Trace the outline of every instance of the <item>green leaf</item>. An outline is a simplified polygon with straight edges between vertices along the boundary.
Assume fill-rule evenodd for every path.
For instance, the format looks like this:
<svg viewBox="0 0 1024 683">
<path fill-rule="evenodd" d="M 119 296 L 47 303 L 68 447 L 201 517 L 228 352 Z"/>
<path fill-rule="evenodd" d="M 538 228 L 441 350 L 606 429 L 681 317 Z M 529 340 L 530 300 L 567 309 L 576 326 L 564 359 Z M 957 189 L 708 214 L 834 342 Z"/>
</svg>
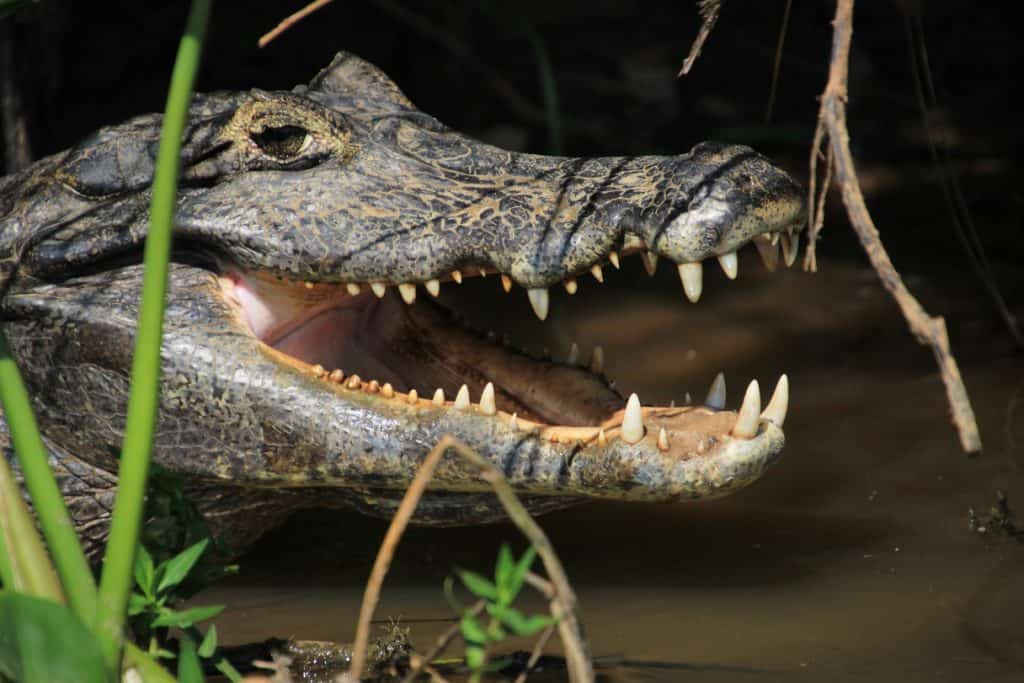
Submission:
<svg viewBox="0 0 1024 683">
<path fill-rule="evenodd" d="M 135 616 L 144 613 L 153 604 L 150 599 L 137 593 L 133 593 L 129 596 L 128 609 L 128 616 Z"/>
<path fill-rule="evenodd" d="M 486 632 L 476 619 L 472 613 L 465 613 L 461 619 L 460 624 L 461 632 L 464 640 L 469 644 L 486 644 L 488 640 Z"/>
<path fill-rule="evenodd" d="M 495 581 L 499 596 L 502 602 L 511 602 L 508 596 L 507 586 L 515 565 L 510 547 L 507 543 L 503 543 L 500 547 L 495 569 Z"/>
<path fill-rule="evenodd" d="M 473 670 L 479 670 L 486 664 L 486 652 L 483 646 L 472 645 L 466 647 L 465 656 L 466 665 Z"/>
<path fill-rule="evenodd" d="M 508 607 L 502 610 L 488 610 L 493 616 L 509 628 L 517 636 L 531 636 L 556 621 L 552 617 L 544 615 L 538 615 L 527 617 L 514 608 Z"/>
<path fill-rule="evenodd" d="M 184 636 L 181 640 L 181 642 L 178 658 L 178 669 L 177 671 L 179 683 L 204 683 L 204 678 L 201 665 L 197 655 L 195 645 L 191 638 Z"/>
<path fill-rule="evenodd" d="M 468 590 L 478 597 L 493 601 L 498 599 L 498 591 L 496 586 L 488 579 L 474 572 L 466 570 L 457 570 L 457 573 Z"/>
<path fill-rule="evenodd" d="M 199 656 L 203 658 L 210 658 L 215 652 L 217 645 L 217 631 L 215 625 L 211 625 L 204 636 L 198 650 Z"/>
<path fill-rule="evenodd" d="M 151 628 L 168 627 L 186 628 L 195 624 L 211 618 L 221 613 L 224 608 L 223 604 L 215 606 L 209 606 L 195 607 L 180 611 L 173 611 L 169 610 L 162 614 L 152 621 Z"/>
<path fill-rule="evenodd" d="M 137 548 L 133 573 L 137 586 L 141 589 L 146 597 L 152 598 L 154 594 L 155 569 L 152 557 L 145 547 L 140 544 Z"/>
<path fill-rule="evenodd" d="M 533 563 L 536 557 L 536 550 L 532 545 L 526 549 L 510 575 L 508 585 L 508 589 L 511 596 L 509 602 L 512 602 L 518 594 L 523 584 L 526 575 Z"/>
<path fill-rule="evenodd" d="M 205 550 L 209 542 L 208 538 L 196 543 L 161 565 L 162 570 L 156 593 L 161 593 L 178 585 L 186 577 Z"/>
<path fill-rule="evenodd" d="M 69 608 L 48 600 L 5 591 L 0 593 L 0 673 L 9 679 L 29 683 L 106 683 L 106 671 L 99 643 L 95 637 Z"/>
</svg>

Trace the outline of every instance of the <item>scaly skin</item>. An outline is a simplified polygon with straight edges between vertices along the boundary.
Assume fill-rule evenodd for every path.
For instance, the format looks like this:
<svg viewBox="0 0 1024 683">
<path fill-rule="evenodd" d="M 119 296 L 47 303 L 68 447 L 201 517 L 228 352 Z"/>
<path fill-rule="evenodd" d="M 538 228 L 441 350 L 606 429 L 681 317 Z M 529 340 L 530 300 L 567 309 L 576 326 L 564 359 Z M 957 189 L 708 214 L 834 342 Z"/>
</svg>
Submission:
<svg viewBox="0 0 1024 683">
<path fill-rule="evenodd" d="M 445 433 L 454 435 L 500 466 L 533 510 L 543 511 L 588 498 L 664 501 L 722 495 L 756 480 L 783 448 L 780 420 L 760 419 L 751 438 L 733 436 L 737 413 L 700 407 L 644 407 L 641 439 L 622 438 L 623 400 L 600 377 L 572 364 L 543 362 L 496 350 L 471 361 L 476 336 L 445 322 L 447 314 L 422 299 L 406 310 L 393 291 L 378 303 L 366 285 L 422 285 L 460 273 L 495 271 L 536 292 L 584 273 L 616 254 L 645 249 L 680 264 L 730 253 L 759 235 L 795 232 L 803 218 L 803 194 L 791 178 L 749 148 L 703 143 L 684 156 L 576 159 L 519 154 L 481 145 L 418 111 L 377 68 L 343 53 L 304 90 L 199 96 L 192 108 L 186 140 L 163 349 L 162 395 L 155 461 L 184 476 L 217 526 L 241 546 L 298 506 L 353 505 L 372 514 L 389 514 L 426 453 Z M 41 160 L 22 174 L 0 180 L 0 313 L 80 530 L 94 551 L 105 535 L 122 433 L 141 276 L 138 255 L 146 230 L 149 187 L 161 119 L 146 115 L 100 131 L 69 151 Z M 414 380 L 401 387 L 411 355 L 391 351 L 379 382 L 324 377 L 325 371 L 262 342 L 235 286 L 255 279 L 336 299 L 346 284 L 359 284 L 361 293 L 345 300 L 351 315 L 386 320 L 387 342 L 417 336 L 473 366 L 473 399 L 488 380 L 497 385 L 498 410 L 435 403 Z M 501 516 L 475 472 L 454 459 L 442 463 L 418 521 L 475 524 Z M 451 361 L 433 359 L 433 372 L 443 378 Z M 0 447 L 10 454 L 9 441 L 0 416 Z M 418 388 L 425 398 L 409 399 L 410 388 Z M 453 397 L 460 380 L 444 389 Z"/>
</svg>

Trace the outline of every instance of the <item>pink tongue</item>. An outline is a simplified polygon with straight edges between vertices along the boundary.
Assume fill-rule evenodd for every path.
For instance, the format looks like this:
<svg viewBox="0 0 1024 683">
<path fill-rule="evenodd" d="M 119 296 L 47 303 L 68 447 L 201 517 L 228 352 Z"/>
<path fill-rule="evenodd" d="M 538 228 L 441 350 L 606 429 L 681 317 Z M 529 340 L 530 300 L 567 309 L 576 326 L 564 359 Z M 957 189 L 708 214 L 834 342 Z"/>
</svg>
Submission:
<svg viewBox="0 0 1024 683">
<path fill-rule="evenodd" d="M 309 289 L 299 286 L 284 285 L 275 278 L 261 275 L 233 274 L 229 277 L 234 284 L 234 292 L 244 312 L 245 318 L 254 334 L 265 343 L 273 344 L 298 324 L 310 319 L 318 310 L 325 310 L 337 305 L 348 296 L 341 287 L 322 285 Z"/>
</svg>

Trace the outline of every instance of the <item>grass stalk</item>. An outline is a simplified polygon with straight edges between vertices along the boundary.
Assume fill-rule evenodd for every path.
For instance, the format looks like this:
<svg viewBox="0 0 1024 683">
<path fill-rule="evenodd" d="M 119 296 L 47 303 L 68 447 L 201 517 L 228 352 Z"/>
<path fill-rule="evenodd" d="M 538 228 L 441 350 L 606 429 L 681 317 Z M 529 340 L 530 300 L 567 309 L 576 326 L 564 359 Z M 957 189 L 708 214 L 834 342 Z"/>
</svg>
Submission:
<svg viewBox="0 0 1024 683">
<path fill-rule="evenodd" d="M 46 598 L 66 605 L 66 598 L 50 558 L 37 531 L 34 520 L 21 494 L 20 488 L 6 458 L 0 455 L 0 578 L 6 588 L 35 597 Z"/>
<path fill-rule="evenodd" d="M 14 360 L 5 335 L 0 330 L 0 401 L 9 427 L 11 439 L 37 516 L 70 607 L 86 624 L 91 623 L 95 616 L 97 593 L 93 577 L 77 537 L 74 526 L 48 461 L 48 453 L 42 440 L 27 391 Z M 6 542 L 9 563 L 28 562 L 33 568 L 40 565 L 39 549 L 33 549 L 33 538 L 38 538 L 33 527 L 29 535 L 21 536 L 21 531 L 28 531 L 23 522 L 16 531 L 18 543 Z M 5 500 L 8 508 L 14 501 Z"/>
<path fill-rule="evenodd" d="M 118 489 L 100 585 L 96 621 L 103 644 L 105 661 L 112 674 L 118 671 L 126 608 L 132 585 L 132 571 L 143 514 L 144 499 L 158 410 L 162 328 L 179 166 L 179 153 L 212 0 L 193 0 L 173 71 L 162 128 L 154 178 L 149 230 L 145 245 L 143 290 L 133 362 L 126 429 L 118 477 Z"/>
</svg>

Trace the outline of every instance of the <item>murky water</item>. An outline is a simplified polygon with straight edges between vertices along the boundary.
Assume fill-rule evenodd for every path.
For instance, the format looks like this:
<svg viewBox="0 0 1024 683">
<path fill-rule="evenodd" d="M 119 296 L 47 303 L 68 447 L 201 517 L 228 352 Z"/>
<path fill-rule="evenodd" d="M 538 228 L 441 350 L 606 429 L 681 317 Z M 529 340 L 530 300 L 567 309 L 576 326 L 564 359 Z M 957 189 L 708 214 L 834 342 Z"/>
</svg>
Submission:
<svg viewBox="0 0 1024 683">
<path fill-rule="evenodd" d="M 793 390 L 784 459 L 756 486 L 719 502 L 682 505 L 590 504 L 542 518 L 579 595 L 592 649 L 613 681 L 745 681 L 766 679 L 850 681 L 1024 681 L 1024 543 L 968 531 L 967 508 L 989 509 L 998 488 L 1024 514 L 1024 358 L 1014 357 L 997 323 L 989 321 L 974 283 L 962 283 L 944 296 L 937 283 L 910 279 L 932 312 L 946 314 L 982 430 L 986 452 L 970 460 L 959 451 L 930 352 L 916 344 L 871 272 L 825 261 L 822 274 L 764 274 L 754 258 L 742 259 L 740 280 L 732 284 L 709 272 L 702 302 L 686 304 L 673 273 L 663 266 L 654 283 L 646 280 L 636 259 L 575 298 L 555 297 L 543 344 L 562 354 L 575 337 L 584 349 L 601 342 L 607 351 L 609 375 L 647 402 L 664 402 L 689 390 L 699 401 L 716 371 L 726 369 L 733 406 L 752 376 L 770 388 L 781 371 L 790 373 Z M 385 524 L 352 514 L 327 513 L 297 517 L 242 560 L 242 575 L 199 598 L 230 605 L 217 626 L 226 642 L 258 641 L 271 636 L 350 641 L 363 586 Z M 440 584 L 453 565 L 487 570 L 502 539 L 519 540 L 512 526 L 472 529 L 414 529 L 405 536 L 377 615 L 401 618 L 424 649 L 451 618 Z M 507 307 L 493 307 L 502 317 L 509 308 L 528 317 L 525 297 L 520 293 Z M 539 334 L 539 324 L 526 321 L 515 336 Z M 489 280 L 482 286 L 488 297 L 505 296 Z"/>
</svg>

